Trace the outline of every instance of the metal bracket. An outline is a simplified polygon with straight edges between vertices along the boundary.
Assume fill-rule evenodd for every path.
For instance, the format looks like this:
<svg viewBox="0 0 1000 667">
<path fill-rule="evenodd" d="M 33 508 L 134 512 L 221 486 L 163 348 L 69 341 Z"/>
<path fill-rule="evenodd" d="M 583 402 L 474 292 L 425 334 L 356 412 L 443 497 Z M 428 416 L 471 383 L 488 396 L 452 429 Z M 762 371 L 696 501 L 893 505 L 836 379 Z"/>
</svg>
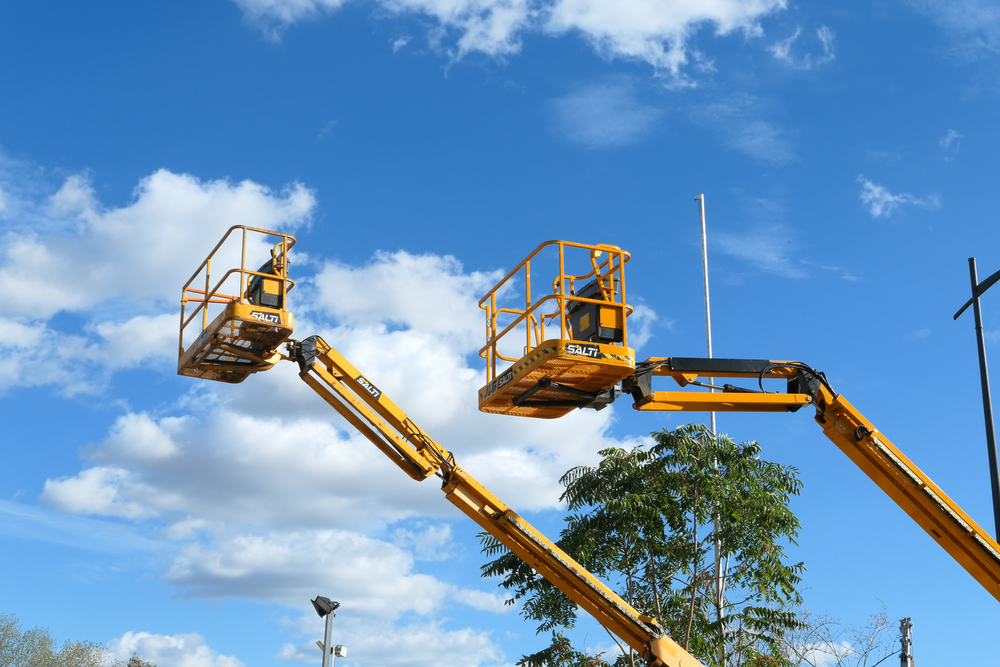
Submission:
<svg viewBox="0 0 1000 667">
<path fill-rule="evenodd" d="M 591 407 L 597 410 L 601 410 L 615 400 L 615 388 L 604 389 L 593 392 L 588 392 L 566 385 L 555 382 L 548 378 L 541 378 L 536 384 L 512 400 L 513 405 L 520 407 Z M 580 400 L 530 400 L 532 396 L 542 390 L 554 390 L 580 398 Z"/>
</svg>

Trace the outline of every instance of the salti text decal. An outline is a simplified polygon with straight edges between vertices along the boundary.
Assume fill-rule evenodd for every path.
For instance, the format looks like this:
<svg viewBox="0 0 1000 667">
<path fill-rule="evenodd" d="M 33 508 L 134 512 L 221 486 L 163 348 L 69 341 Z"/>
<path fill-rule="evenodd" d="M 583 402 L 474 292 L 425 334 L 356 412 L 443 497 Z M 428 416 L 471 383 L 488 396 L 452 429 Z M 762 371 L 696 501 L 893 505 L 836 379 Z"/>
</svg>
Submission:
<svg viewBox="0 0 1000 667">
<path fill-rule="evenodd" d="M 596 345 L 588 345 L 582 344 L 570 343 L 566 345 L 566 350 L 567 354 L 592 358 L 602 358 L 603 356 L 598 346 Z"/>
<path fill-rule="evenodd" d="M 356 379 L 356 382 L 360 385 L 377 401 L 378 401 L 382 393 L 378 388 L 364 377 L 359 375 Z"/>
<path fill-rule="evenodd" d="M 280 314 L 276 313 L 270 313 L 258 311 L 251 311 L 250 315 L 256 319 L 265 322 L 275 325 L 279 325 L 281 322 Z"/>
<path fill-rule="evenodd" d="M 482 398 L 489 396 L 510 382 L 514 376 L 514 369 L 511 368 L 489 384 L 486 388 Z"/>
</svg>

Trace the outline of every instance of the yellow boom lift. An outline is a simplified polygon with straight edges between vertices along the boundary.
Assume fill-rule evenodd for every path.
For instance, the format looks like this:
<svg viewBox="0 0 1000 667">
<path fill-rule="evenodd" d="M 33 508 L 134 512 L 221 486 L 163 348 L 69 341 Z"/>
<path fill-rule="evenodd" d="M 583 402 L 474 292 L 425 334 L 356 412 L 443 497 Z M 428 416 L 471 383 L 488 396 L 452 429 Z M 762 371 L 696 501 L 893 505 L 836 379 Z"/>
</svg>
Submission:
<svg viewBox="0 0 1000 667">
<path fill-rule="evenodd" d="M 1000 601 L 1000 546 L 828 382 L 826 375 L 798 361 L 739 359 L 656 357 L 637 363 L 628 345 L 627 319 L 632 310 L 625 301 L 624 267 L 630 255 L 614 246 L 591 246 L 554 241 L 543 244 L 505 277 L 479 302 L 487 318 L 487 342 L 479 353 L 487 361 L 487 383 L 479 392 L 480 411 L 543 418 L 559 417 L 576 408 L 602 408 L 624 393 L 630 396 L 637 411 L 794 412 L 810 404 L 815 410 L 815 419 L 822 432 L 994 597 Z M 530 277 L 545 250 L 559 261 L 551 292 L 533 299 Z M 567 253 L 573 250 L 589 251 L 590 271 L 578 277 L 566 273 Z M 698 389 L 682 391 L 653 391 L 652 380 L 657 377 L 669 377 L 681 387 Z M 714 384 L 716 377 L 757 380 L 756 388 Z M 502 304 L 519 284 L 525 289 L 524 308 Z M 785 391 L 765 391 L 763 381 L 769 379 L 784 380 Z M 559 327 L 559 339 L 544 340 L 546 328 Z M 523 338 L 521 354 L 511 354 L 505 347 L 518 347 Z M 511 363 L 500 372 L 497 360 Z"/>
<path fill-rule="evenodd" d="M 829 384 L 824 375 L 801 363 L 789 361 L 673 358 L 652 358 L 637 364 L 628 342 L 624 268 L 630 254 L 614 246 L 553 241 L 542 245 L 504 278 L 479 302 L 487 316 L 487 342 L 480 352 L 487 362 L 487 384 L 479 391 L 479 408 L 486 412 L 555 419 L 577 408 L 601 409 L 626 393 L 639 411 L 750 411 L 793 412 L 811 403 L 823 432 L 992 594 L 1000 600 L 1000 547 Z M 182 289 L 178 372 L 183 375 L 236 383 L 285 359 L 297 362 L 303 380 L 415 481 L 437 475 L 450 501 L 654 666 L 695 667 L 702 664 L 669 638 L 654 619 L 640 614 L 457 465 L 454 455 L 426 434 L 368 378 L 318 336 L 292 340 L 293 319 L 286 298 L 295 283 L 287 277 L 288 253 L 296 241 L 292 236 L 238 225 L 231 228 Z M 652 392 L 652 377 L 672 377 L 681 387 L 721 388 L 721 394 L 702 391 Z M 697 378 L 757 378 L 759 388 L 716 387 Z M 247 257 L 270 249 L 271 259 L 256 271 L 247 269 Z M 556 266 L 532 297 L 532 270 L 545 276 L 545 264 Z M 785 393 L 764 392 L 763 379 L 786 380 Z M 213 259 L 230 268 L 213 284 L 211 277 Z M 523 287 L 524 301 L 511 295 Z M 575 275 L 568 269 L 583 266 Z"/>
<path fill-rule="evenodd" d="M 432 476 L 440 477 L 447 499 L 644 657 L 649 665 L 668 667 L 702 667 L 700 663 L 666 635 L 654 619 L 639 613 L 456 464 L 454 455 L 426 434 L 368 378 L 317 335 L 298 341 L 291 339 L 292 315 L 287 309 L 287 294 L 295 284 L 287 277 L 288 252 L 296 241 L 291 236 L 238 225 L 230 229 L 182 289 L 178 374 L 238 384 L 255 372 L 266 371 L 283 359 L 297 361 L 301 379 L 413 479 L 420 481 Z M 256 271 L 247 268 L 247 258 L 270 247 L 271 259 Z M 213 263 L 237 267 L 226 270 L 214 284 L 211 277 Z M 601 382 L 614 384 L 624 376 L 597 374 Z M 624 327 L 625 311 L 620 309 L 618 322 Z M 629 359 L 625 365 L 630 373 L 634 364 Z"/>
</svg>

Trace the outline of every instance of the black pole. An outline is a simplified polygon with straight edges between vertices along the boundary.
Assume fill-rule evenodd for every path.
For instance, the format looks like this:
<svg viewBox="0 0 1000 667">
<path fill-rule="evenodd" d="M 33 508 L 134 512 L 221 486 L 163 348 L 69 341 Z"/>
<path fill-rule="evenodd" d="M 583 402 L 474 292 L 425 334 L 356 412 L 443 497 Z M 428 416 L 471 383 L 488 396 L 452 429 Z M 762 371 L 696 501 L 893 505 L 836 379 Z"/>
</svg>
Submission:
<svg viewBox="0 0 1000 667">
<path fill-rule="evenodd" d="M 987 442 L 995 524 L 995 536 L 1000 540 L 1000 468 L 998 468 L 998 461 L 986 356 L 979 296 L 981 295 L 977 275 L 976 258 L 969 258 L 970 274 L 973 297 L 973 306 L 978 348 Z"/>
</svg>

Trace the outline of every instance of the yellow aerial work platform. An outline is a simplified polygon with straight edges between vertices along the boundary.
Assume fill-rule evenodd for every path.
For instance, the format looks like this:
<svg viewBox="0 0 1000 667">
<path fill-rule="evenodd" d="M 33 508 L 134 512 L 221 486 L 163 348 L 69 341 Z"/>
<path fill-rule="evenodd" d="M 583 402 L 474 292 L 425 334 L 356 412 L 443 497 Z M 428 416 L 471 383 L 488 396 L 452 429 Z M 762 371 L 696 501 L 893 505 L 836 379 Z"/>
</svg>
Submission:
<svg viewBox="0 0 1000 667">
<path fill-rule="evenodd" d="M 635 371 L 634 351 L 628 347 L 627 318 L 633 310 L 624 300 L 624 267 L 630 255 L 616 246 L 550 241 L 542 244 L 488 292 L 478 304 L 487 312 L 487 343 L 479 352 L 487 362 L 487 383 L 479 392 L 479 409 L 484 412 L 554 419 L 582 406 L 600 409 L 614 400 L 614 385 Z M 532 279 L 537 285 L 540 277 L 543 290 L 532 291 Z M 501 362 L 511 362 L 509 367 L 497 370 Z M 523 292 L 523 301 L 513 294 Z M 523 309 L 511 303 L 524 303 Z"/>
<path fill-rule="evenodd" d="M 295 243 L 295 238 L 289 235 L 238 225 L 230 229 L 182 289 L 181 304 L 178 374 L 232 383 L 241 382 L 250 374 L 270 368 L 281 359 L 280 347 L 293 333 L 293 314 L 287 310 L 287 295 L 295 283 L 287 277 L 288 253 Z M 211 273 L 213 258 L 224 267 L 238 264 L 239 268 L 228 269 L 213 286 Z M 265 257 L 269 247 L 271 257 L 256 271 L 247 269 L 248 257 Z"/>
</svg>

